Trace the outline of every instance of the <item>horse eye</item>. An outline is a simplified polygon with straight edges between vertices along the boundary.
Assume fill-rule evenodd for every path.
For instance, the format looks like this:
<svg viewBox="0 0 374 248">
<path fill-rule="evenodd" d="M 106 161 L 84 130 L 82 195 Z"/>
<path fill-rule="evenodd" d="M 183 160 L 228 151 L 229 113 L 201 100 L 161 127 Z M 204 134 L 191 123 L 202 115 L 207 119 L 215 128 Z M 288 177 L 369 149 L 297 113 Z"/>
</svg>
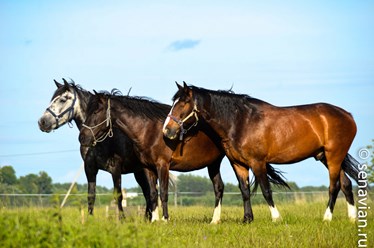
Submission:
<svg viewBox="0 0 374 248">
<path fill-rule="evenodd" d="M 97 108 L 94 110 L 94 114 L 98 114 L 101 110 L 100 108 Z"/>
<path fill-rule="evenodd" d="M 61 97 L 60 100 L 60 102 L 66 102 L 67 98 L 65 97 Z"/>
</svg>

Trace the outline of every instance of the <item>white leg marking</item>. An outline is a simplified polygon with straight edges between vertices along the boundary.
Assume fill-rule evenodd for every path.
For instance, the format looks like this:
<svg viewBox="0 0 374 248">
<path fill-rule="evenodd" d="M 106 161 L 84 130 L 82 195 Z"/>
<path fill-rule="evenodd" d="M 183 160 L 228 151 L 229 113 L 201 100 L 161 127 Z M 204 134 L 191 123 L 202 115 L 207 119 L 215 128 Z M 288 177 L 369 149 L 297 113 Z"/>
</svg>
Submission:
<svg viewBox="0 0 374 248">
<path fill-rule="evenodd" d="M 214 210 L 213 217 L 211 223 L 212 224 L 218 224 L 220 222 L 221 208 L 221 201 L 219 201 L 218 205 Z"/>
<path fill-rule="evenodd" d="M 274 207 L 269 206 L 269 207 L 271 214 L 273 223 L 274 222 L 279 221 L 277 220 L 281 220 L 281 217 L 279 211 L 278 211 L 276 206 L 274 204 Z"/>
<path fill-rule="evenodd" d="M 156 207 L 156 208 L 152 213 L 151 223 L 152 222 L 159 221 L 159 214 L 158 207 Z"/>
<path fill-rule="evenodd" d="M 351 222 L 356 222 L 357 218 L 357 210 L 355 206 L 348 203 L 347 202 L 348 210 L 348 216 Z"/>
<path fill-rule="evenodd" d="M 162 220 L 162 221 L 167 222 L 168 222 L 168 219 L 165 219 L 163 215 Z"/>
<path fill-rule="evenodd" d="M 332 213 L 329 207 L 328 206 L 325 212 L 323 220 L 326 221 L 331 221 L 332 219 Z"/>
</svg>

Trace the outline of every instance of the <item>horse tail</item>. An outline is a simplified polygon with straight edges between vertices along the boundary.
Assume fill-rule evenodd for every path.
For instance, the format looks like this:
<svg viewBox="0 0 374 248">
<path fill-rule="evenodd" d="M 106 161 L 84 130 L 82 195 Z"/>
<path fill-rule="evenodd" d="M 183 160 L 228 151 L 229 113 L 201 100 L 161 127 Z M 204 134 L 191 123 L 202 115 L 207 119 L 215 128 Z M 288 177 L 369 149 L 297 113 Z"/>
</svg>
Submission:
<svg viewBox="0 0 374 248">
<path fill-rule="evenodd" d="M 170 172 L 169 173 L 169 187 L 174 188 L 175 188 L 176 185 L 178 180 L 178 177 Z"/>
<path fill-rule="evenodd" d="M 267 177 L 270 183 L 271 183 L 277 186 L 284 187 L 290 189 L 290 187 L 284 179 L 286 179 L 285 178 L 280 170 L 276 169 L 269 164 L 267 162 L 266 166 L 267 172 Z M 254 180 L 251 184 L 253 185 L 252 194 L 253 194 L 257 191 L 258 185 L 259 184 L 258 181 L 254 175 Z"/>
<path fill-rule="evenodd" d="M 360 171 L 358 167 L 360 163 L 352 156 L 348 153 L 347 154 L 344 159 L 341 166 L 342 170 L 350 177 L 355 180 L 357 184 L 359 183 L 358 180 L 359 180 L 358 175 Z"/>
</svg>

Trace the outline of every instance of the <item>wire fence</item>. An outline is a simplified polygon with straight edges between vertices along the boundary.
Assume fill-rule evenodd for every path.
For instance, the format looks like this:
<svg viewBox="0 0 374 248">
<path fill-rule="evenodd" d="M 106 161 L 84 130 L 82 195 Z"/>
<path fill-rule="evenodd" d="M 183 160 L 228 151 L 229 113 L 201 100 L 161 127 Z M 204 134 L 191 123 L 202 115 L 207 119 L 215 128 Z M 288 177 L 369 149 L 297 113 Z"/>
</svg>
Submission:
<svg viewBox="0 0 374 248">
<path fill-rule="evenodd" d="M 60 206 L 66 194 L 14 194 L 0 194 L 0 208 L 43 207 Z M 328 202 L 328 191 L 310 191 L 302 192 L 298 191 L 294 192 L 288 191 L 285 192 L 273 192 L 273 196 L 274 200 L 277 204 L 282 203 L 290 203 L 301 204 L 313 202 Z M 207 206 L 213 206 L 215 201 L 214 193 L 210 192 L 169 192 L 169 204 L 176 206 L 192 206 L 196 205 Z M 145 197 L 140 193 L 132 193 L 130 192 L 123 195 L 124 199 L 122 203 L 123 206 L 139 206 L 141 207 L 145 205 Z M 66 206 L 76 206 L 86 208 L 87 202 L 87 193 L 76 193 L 74 194 L 70 194 L 66 202 Z M 242 197 L 240 192 L 224 192 L 223 204 L 227 206 L 242 206 Z M 111 205 L 114 198 L 112 193 L 98 193 L 96 196 L 95 206 L 100 207 Z M 265 200 L 260 192 L 256 192 L 251 198 L 252 205 L 261 204 L 266 204 Z M 344 199 L 344 195 L 341 192 L 338 197 Z M 373 194 L 369 193 L 369 197 L 372 198 Z"/>
</svg>

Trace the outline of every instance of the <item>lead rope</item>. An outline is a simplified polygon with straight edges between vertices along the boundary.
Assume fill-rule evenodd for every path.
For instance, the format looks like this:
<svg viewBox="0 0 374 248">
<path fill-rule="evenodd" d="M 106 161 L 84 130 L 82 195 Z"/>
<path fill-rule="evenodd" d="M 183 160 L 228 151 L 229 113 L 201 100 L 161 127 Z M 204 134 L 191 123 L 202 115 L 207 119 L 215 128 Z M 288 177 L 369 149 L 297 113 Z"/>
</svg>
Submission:
<svg viewBox="0 0 374 248">
<path fill-rule="evenodd" d="M 108 137 L 113 137 L 112 123 L 110 111 L 110 97 L 108 100 L 108 106 L 106 115 L 107 117 L 105 120 L 98 124 L 94 126 L 91 126 L 91 127 L 84 124 L 82 126 L 90 130 L 94 140 L 92 145 L 94 146 L 98 143 L 102 142 Z M 105 123 L 106 123 L 107 128 L 109 125 L 109 129 L 108 132 L 104 135 L 98 138 L 96 138 L 94 133 L 93 130 L 94 129 L 100 126 Z"/>
</svg>

